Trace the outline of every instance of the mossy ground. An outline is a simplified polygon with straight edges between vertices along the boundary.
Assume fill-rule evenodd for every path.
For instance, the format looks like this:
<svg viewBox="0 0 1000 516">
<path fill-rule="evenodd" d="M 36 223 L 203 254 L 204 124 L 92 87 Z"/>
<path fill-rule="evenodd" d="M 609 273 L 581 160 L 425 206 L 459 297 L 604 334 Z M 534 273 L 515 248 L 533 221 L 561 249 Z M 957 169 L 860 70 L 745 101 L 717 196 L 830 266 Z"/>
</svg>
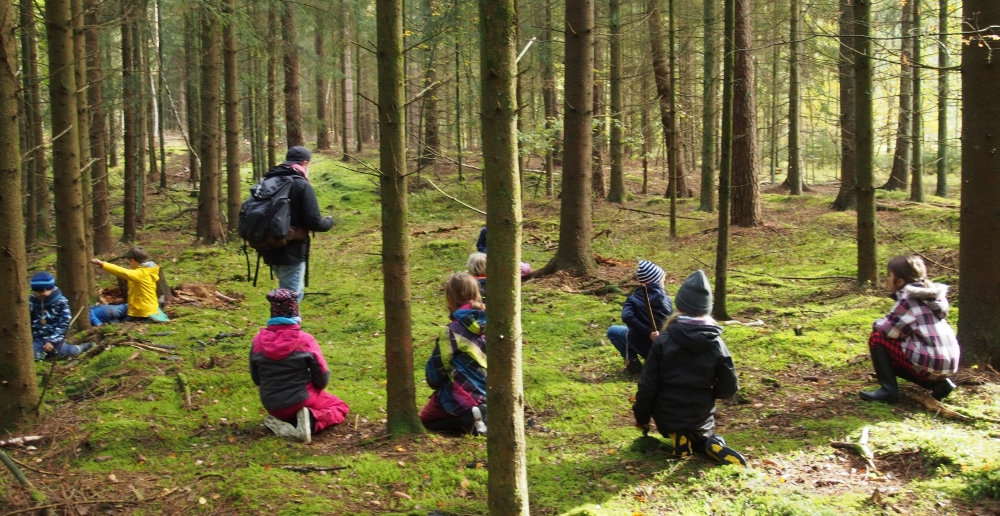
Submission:
<svg viewBox="0 0 1000 516">
<path fill-rule="evenodd" d="M 849 278 L 855 275 L 854 214 L 829 211 L 833 189 L 820 187 L 818 193 L 798 197 L 764 194 L 765 227 L 732 230 L 729 300 L 730 316 L 745 323 L 762 320 L 763 326 L 727 325 L 724 334 L 743 384 L 737 399 L 719 404 L 718 431 L 749 458 L 752 469 L 717 466 L 701 459 L 672 460 L 666 443 L 633 429 L 630 408 L 635 379 L 622 373 L 622 362 L 603 335 L 616 322 L 638 258 L 651 259 L 665 268 L 669 293 L 696 267 L 714 273 L 717 215 L 697 212 L 695 200 L 680 200 L 679 239 L 669 239 L 667 219 L 596 202 L 594 248 L 604 263 L 592 278 L 547 277 L 523 285 L 524 368 L 531 514 L 877 514 L 897 510 L 912 514 L 986 514 L 999 510 L 1000 428 L 985 421 L 957 422 L 943 419 L 908 400 L 894 406 L 859 401 L 856 391 L 871 387 L 866 341 L 871 322 L 892 306 L 879 287 L 859 290 Z M 12 451 L 53 503 L 92 502 L 85 509 L 138 514 L 485 514 L 488 462 L 484 438 L 425 435 L 392 440 L 384 437 L 385 382 L 378 195 L 368 177 L 348 170 L 330 157 L 318 156 L 310 174 L 323 210 L 338 219 L 334 230 L 313 240 L 309 294 L 301 305 L 306 329 L 317 337 L 333 373 L 329 389 L 352 406 L 348 420 L 304 445 L 276 438 L 260 424 L 264 415 L 247 372 L 248 345 L 268 314 L 264 293 L 276 284 L 263 269 L 256 288 L 246 281 L 246 262 L 237 245 L 194 246 L 193 213 L 177 214 L 193 202 L 181 181 L 168 193 L 149 193 L 147 223 L 140 240 L 164 266 L 171 284 L 207 283 L 224 292 L 246 295 L 239 305 L 185 303 L 172 308 L 170 324 L 102 328 L 102 342 L 122 341 L 123 333 L 177 348 L 174 356 L 123 346 L 58 366 L 39 423 L 23 431 L 49 437 L 36 451 Z M 441 286 L 448 274 L 462 270 L 484 220 L 430 189 L 411 192 L 414 351 L 419 405 L 429 397 L 421 369 L 446 318 Z M 936 198 L 933 205 L 908 204 L 902 194 L 879 194 L 880 260 L 914 249 L 929 257 L 932 277 L 955 284 L 958 240 L 958 203 Z M 530 182 L 525 194 L 524 259 L 539 268 L 550 258 L 558 233 L 558 202 L 535 195 Z M 948 403 L 976 416 L 998 419 L 996 373 L 967 371 Z M 877 471 L 866 472 L 864 459 L 828 446 L 831 440 L 855 439 L 869 426 Z M 466 203 L 484 205 L 477 175 L 460 187 L 449 170 L 438 183 Z M 28 499 L 7 475 L 0 475 L 0 486 L 8 511 L 28 507 Z M 666 214 L 669 205 L 660 197 L 635 195 L 628 206 Z M 290 465 L 345 466 L 337 472 L 304 474 L 281 468 Z M 33 252 L 33 268 L 52 264 L 55 255 L 47 247 Z M 189 406 L 177 381 L 181 372 L 192 394 Z M 214 339 L 218 334 L 235 332 L 244 336 Z"/>
</svg>

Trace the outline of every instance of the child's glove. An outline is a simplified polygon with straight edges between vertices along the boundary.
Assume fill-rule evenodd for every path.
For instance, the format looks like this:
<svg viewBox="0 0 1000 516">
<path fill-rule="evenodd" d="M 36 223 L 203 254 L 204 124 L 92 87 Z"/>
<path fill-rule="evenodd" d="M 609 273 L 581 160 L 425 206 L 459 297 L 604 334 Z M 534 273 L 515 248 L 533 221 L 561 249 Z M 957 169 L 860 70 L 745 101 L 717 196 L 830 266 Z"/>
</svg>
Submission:
<svg viewBox="0 0 1000 516">
<path fill-rule="evenodd" d="M 650 430 L 650 426 L 649 423 L 643 424 L 638 424 L 638 422 L 635 426 L 642 431 L 642 432 L 644 436 L 648 436 Z"/>
</svg>

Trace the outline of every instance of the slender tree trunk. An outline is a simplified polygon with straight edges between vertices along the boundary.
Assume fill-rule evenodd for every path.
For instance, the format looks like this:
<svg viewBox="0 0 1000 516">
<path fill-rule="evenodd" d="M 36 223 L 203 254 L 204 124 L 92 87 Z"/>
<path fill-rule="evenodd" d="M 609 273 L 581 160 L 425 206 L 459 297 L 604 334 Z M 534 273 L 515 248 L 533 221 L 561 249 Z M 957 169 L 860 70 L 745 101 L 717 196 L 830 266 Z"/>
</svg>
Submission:
<svg viewBox="0 0 1000 516">
<path fill-rule="evenodd" d="M 983 43 L 962 44 L 961 76 L 963 104 L 975 108 L 962 110 L 961 238 L 960 243 L 959 302 L 962 306 L 958 327 L 958 337 L 962 345 L 963 363 L 1000 365 L 1000 277 L 996 268 L 996 253 L 1000 246 L 1000 213 L 996 210 L 1000 202 L 1000 156 L 996 151 L 996 137 L 1000 132 L 1000 105 L 996 98 L 1000 75 L 992 42 L 1000 36 L 1000 3 L 990 0 L 963 0 L 963 27 L 983 28 L 975 37 Z"/>
<path fill-rule="evenodd" d="M 624 122 L 622 114 L 624 104 L 622 86 L 622 76 L 623 70 L 622 57 L 622 25 L 620 9 L 621 0 L 610 0 L 610 35 L 609 39 L 610 53 L 610 106 L 611 110 L 610 151 L 611 166 L 610 171 L 610 185 L 607 200 L 611 202 L 624 203 L 626 192 L 623 167 L 623 126 Z"/>
<path fill-rule="evenodd" d="M 715 77 L 717 73 L 716 46 L 716 19 L 715 8 L 716 0 L 703 0 L 704 41 L 703 80 L 702 140 L 701 155 L 701 186 L 699 211 L 713 212 L 715 208 L 715 144 L 716 136 L 715 129 L 717 113 L 716 108 L 717 87 Z"/>
<path fill-rule="evenodd" d="M 88 265 L 79 157 L 79 141 L 76 104 L 77 94 L 74 60 L 74 43 L 70 0 L 45 0 L 45 13 L 50 75 L 49 85 L 52 123 L 52 154 L 53 158 L 57 251 L 57 273 L 62 291 L 69 301 L 73 313 L 80 312 L 75 328 L 81 331 L 90 327 L 88 311 Z M 11 244 L 18 245 L 22 240 L 19 234 Z M 16 125 L 16 115 L 11 119 Z"/>
<path fill-rule="evenodd" d="M 422 118 L 423 133 L 420 146 L 422 150 L 419 161 L 422 167 L 435 163 L 440 152 L 440 143 L 437 99 L 435 91 L 429 91 L 424 94 L 421 108 L 423 119 Z M 425 56 L 425 64 L 422 90 L 426 88 L 431 88 L 437 79 L 436 68 L 434 61 L 434 49 L 429 49 Z"/>
<path fill-rule="evenodd" d="M 649 81 L 645 79 L 641 81 L 641 102 L 640 106 L 641 114 L 642 154 L 643 181 L 642 186 L 641 193 L 645 195 L 649 193 L 648 187 L 649 173 L 649 158 L 653 150 L 653 130 L 649 104 L 651 97 L 649 89 Z"/>
<path fill-rule="evenodd" d="M 759 150 L 757 136 L 754 67 L 752 51 L 751 17 L 750 0 L 735 0 L 735 41 L 734 82 L 732 170 L 732 208 L 731 223 L 736 226 L 745 227 L 760 226 L 763 222 L 760 200 L 759 177 Z"/>
<path fill-rule="evenodd" d="M 561 195 L 560 237 L 558 249 L 555 256 L 541 271 L 542 275 L 562 271 L 578 276 L 589 275 L 595 265 L 591 244 L 592 226 L 592 135 L 594 72 L 594 0 L 580 0 L 566 5 L 565 24 L 565 74 L 564 94 L 565 98 L 563 176 Z"/>
<path fill-rule="evenodd" d="M 913 22 L 913 34 L 911 46 L 913 50 L 913 64 L 912 68 L 913 80 L 913 119 L 912 170 L 911 191 L 910 200 L 917 202 L 924 202 L 923 181 L 923 151 L 922 82 L 921 71 L 922 53 L 920 36 L 921 32 L 921 13 L 919 0 L 913 0 L 915 4 L 912 8 Z"/>
<path fill-rule="evenodd" d="M 202 13 L 202 36 L 201 111 L 201 141 L 200 150 L 202 165 L 202 175 L 199 196 L 197 232 L 205 244 L 215 243 L 223 236 L 219 222 L 219 180 L 221 176 L 219 162 L 219 92 L 221 84 L 220 70 L 221 36 L 215 13 L 206 6 Z M 216 9 L 222 5 L 215 4 Z"/>
<path fill-rule="evenodd" d="M 192 187 L 196 187 L 201 175 L 200 171 L 201 167 L 199 156 L 200 151 L 195 151 L 200 144 L 201 138 L 201 125 L 200 116 L 201 112 L 198 71 L 200 67 L 201 58 L 197 38 L 197 10 L 192 5 L 185 14 L 185 32 L 184 36 L 185 54 L 185 92 L 186 120 L 188 128 L 189 150 L 189 177 Z"/>
<path fill-rule="evenodd" d="M 353 99 L 353 124 L 355 131 L 356 154 L 360 155 L 363 149 L 364 132 L 363 125 L 363 111 L 365 107 L 362 103 L 360 98 L 361 84 L 361 65 L 360 48 L 354 45 L 354 63 L 355 67 L 353 76 L 354 80 Z M 460 85 L 456 83 L 456 89 Z"/>
<path fill-rule="evenodd" d="M 719 178 L 719 214 L 714 296 L 712 313 L 715 318 L 721 320 L 729 320 L 727 304 L 728 266 L 730 217 L 730 204 L 733 138 L 734 77 L 735 59 L 734 53 L 735 33 L 735 0 L 724 0 L 724 25 L 723 78 L 720 167 Z"/>
<path fill-rule="evenodd" d="M 801 88 L 800 75 L 800 58 L 802 54 L 801 29 L 800 25 L 801 7 L 798 0 L 790 0 L 790 52 L 789 67 L 790 71 L 789 86 L 789 139 L 787 184 L 792 195 L 801 195 L 804 176 L 802 169 L 802 162 L 800 138 L 801 124 L 801 101 L 800 92 Z"/>
<path fill-rule="evenodd" d="M 28 300 L 25 286 L 28 282 L 26 252 L 22 231 L 24 227 L 21 198 L 21 164 L 18 133 L 17 98 L 16 93 L 19 89 L 14 71 L 19 68 L 15 54 L 15 46 L 13 2 L 7 1 L 0 4 L 0 200 L 0 218 L 6 222 L 0 226 L 0 245 L 6 250 L 0 254 L 0 313 L 4 314 L 4 321 L 0 328 L 0 339 L 4 344 L 4 353 L 0 354 L 0 380 L 4 393 L 0 398 L 0 431 L 7 432 L 13 431 L 28 418 L 34 416 L 31 412 L 39 400 L 32 350 Z"/>
<path fill-rule="evenodd" d="M 872 42 L 870 36 L 872 0 L 854 0 L 854 8 L 855 62 L 856 149 L 857 210 L 858 270 L 857 284 L 875 286 L 878 282 L 875 193 L 873 181 L 874 130 L 873 111 L 873 99 L 874 89 L 872 67 Z"/>
<path fill-rule="evenodd" d="M 268 50 L 267 77 L 267 169 L 275 168 L 277 162 L 277 130 L 276 126 L 277 112 L 277 75 L 278 47 L 277 43 L 278 25 L 276 10 L 278 6 L 272 1 L 268 13 L 268 38 L 270 45 Z"/>
<path fill-rule="evenodd" d="M 835 210 L 842 211 L 855 208 L 857 197 L 855 136 L 856 138 L 855 111 L 855 75 L 854 71 L 855 39 L 852 35 L 854 30 L 852 0 L 840 0 L 839 30 L 840 34 L 839 54 L 840 112 L 841 151 L 840 186 L 838 195 L 832 206 Z"/>
<path fill-rule="evenodd" d="M 23 103 L 22 115 L 19 119 L 19 124 L 23 129 L 21 151 L 27 154 L 22 163 L 25 174 L 23 183 L 25 204 L 25 211 L 23 218 L 25 225 L 25 244 L 30 247 L 37 239 L 39 231 L 38 221 L 39 205 L 36 185 L 37 169 L 44 169 L 44 163 L 39 164 L 34 160 L 35 154 L 31 149 L 42 144 L 42 140 L 36 140 L 36 133 L 42 130 L 41 117 L 36 110 L 35 92 L 38 78 L 33 72 L 37 67 L 37 43 L 35 33 L 34 3 L 30 0 L 21 0 L 19 4 L 20 21 L 22 94 L 20 98 Z"/>
<path fill-rule="evenodd" d="M 912 34 L 912 12 L 914 0 L 909 0 L 901 3 L 901 37 L 899 112 L 897 138 L 892 167 L 889 179 L 883 187 L 886 191 L 909 189 L 910 166 L 912 161 L 911 150 L 913 119 L 913 90 L 912 55 L 913 45 Z"/>
<path fill-rule="evenodd" d="M 284 49 L 284 88 L 287 141 L 288 147 L 299 145 L 304 145 L 304 141 L 299 76 L 299 64 L 294 17 L 294 4 L 288 0 L 282 0 L 281 23 L 281 31 Z"/>
<path fill-rule="evenodd" d="M 239 89 L 237 64 L 236 11 L 236 0 L 225 0 L 224 9 L 226 16 L 224 33 L 225 118 L 226 167 L 227 179 L 227 211 L 228 233 L 231 238 L 236 234 L 242 199 L 240 168 L 239 105 Z"/>
<path fill-rule="evenodd" d="M 464 184 L 463 169 L 462 134 L 463 130 L 461 114 L 462 109 L 461 98 L 461 56 L 458 30 L 456 31 L 455 38 L 455 70 L 456 74 L 455 79 L 455 140 L 457 152 L 457 173 L 459 182 Z"/>
<path fill-rule="evenodd" d="M 25 94 L 26 112 L 31 116 L 27 122 L 27 129 L 30 133 L 33 148 L 29 149 L 33 178 L 34 213 L 28 214 L 34 219 L 37 238 L 47 238 L 50 234 L 49 207 L 49 183 L 46 170 L 47 165 L 41 103 L 41 78 L 38 68 L 38 45 L 35 18 L 35 4 L 29 0 L 22 0 L 23 32 L 26 53 L 25 60 L 28 66 L 24 71 L 25 77 Z"/>
<path fill-rule="evenodd" d="M 604 69 L 603 52 L 599 38 L 595 34 L 593 47 L 595 78 L 593 92 L 593 110 L 594 122 L 592 126 L 593 139 L 592 152 L 592 178 L 593 195 L 595 199 L 603 199 L 607 196 L 604 177 L 604 159 L 603 146 L 605 130 L 605 124 L 603 74 Z M 595 24 L 596 22 L 596 10 L 595 12 Z"/>
<path fill-rule="evenodd" d="M 950 57 L 948 51 L 948 30 L 949 4 L 948 0 L 939 0 L 939 18 L 938 65 L 939 69 L 938 76 L 938 127 L 937 170 L 937 181 L 935 195 L 942 197 L 947 197 L 947 174 L 949 166 L 949 157 L 947 144 L 948 136 L 948 103 L 949 89 L 947 68 L 950 67 Z"/>
<path fill-rule="evenodd" d="M 136 6 L 132 0 L 123 0 L 121 4 L 122 86 L 123 96 L 122 100 L 124 119 L 123 146 L 124 154 L 124 213 L 122 242 L 134 242 L 136 237 L 137 216 L 136 207 L 138 165 L 137 164 L 137 129 L 138 121 L 137 110 L 139 99 L 139 84 L 133 59 L 133 47 L 138 44 L 136 35 L 133 31 Z"/>
<path fill-rule="evenodd" d="M 677 84 L 676 77 L 677 73 L 676 60 L 675 29 L 675 5 L 674 0 L 668 0 L 668 19 L 669 73 L 670 95 L 669 100 L 670 122 L 670 136 L 667 141 L 668 149 L 668 165 L 671 175 L 668 187 L 669 191 L 670 203 L 669 229 L 671 238 L 677 238 L 676 223 L 676 204 L 678 181 L 678 171 L 679 162 L 678 155 L 679 145 L 677 113 Z"/>
<path fill-rule="evenodd" d="M 88 78 L 84 24 L 84 0 L 71 0 L 71 5 L 73 32 L 75 81 L 78 86 L 76 93 L 78 147 L 79 151 L 80 181 L 86 253 L 86 261 L 94 256 L 93 191 L 90 140 L 90 127 L 88 99 L 86 88 Z M 95 295 L 97 291 L 95 278 L 96 272 L 94 268 L 84 266 L 87 277 L 87 292 L 88 298 Z"/>
<path fill-rule="evenodd" d="M 646 10 L 653 61 L 653 67 L 657 91 L 657 95 L 661 118 L 664 129 L 664 139 L 668 155 L 668 162 L 670 162 L 670 153 L 679 151 L 670 144 L 676 131 L 675 118 L 670 109 L 670 99 L 672 95 L 668 53 L 664 46 L 663 39 L 662 20 L 660 15 L 659 0 L 648 0 Z M 667 196 L 672 188 L 680 197 L 690 197 L 692 192 L 688 189 L 684 171 L 679 169 L 670 173 L 671 178 L 676 178 L 677 185 L 669 182 Z M 674 158 L 679 168 L 683 160 Z"/>
<path fill-rule="evenodd" d="M 482 89 L 481 93 L 484 170 L 487 182 L 487 224 L 490 228 L 491 253 L 487 268 L 491 288 L 488 315 L 491 329 L 487 336 L 487 358 L 490 369 L 487 402 L 490 412 L 487 452 L 494 462 L 488 480 L 488 506 L 491 514 L 529 515 L 524 424 L 524 393 L 521 368 L 520 273 L 521 224 L 522 220 L 517 151 L 516 56 L 516 16 L 513 0 L 479 0 Z"/>
<path fill-rule="evenodd" d="M 342 161 L 346 162 L 350 159 L 349 155 L 350 147 L 350 138 L 355 134 L 355 110 L 352 71 L 350 35 L 350 18 L 345 12 L 345 19 L 343 33 L 341 55 L 341 61 L 343 74 L 341 91 L 342 97 L 342 133 L 341 137 L 342 151 Z"/>
<path fill-rule="evenodd" d="M 105 114 L 103 110 L 103 76 L 98 24 L 100 19 L 98 0 L 86 0 L 85 7 L 87 13 L 85 19 L 86 26 L 85 37 L 87 60 L 88 88 L 87 92 L 90 111 L 90 124 L 89 137 L 93 162 L 91 166 L 93 182 L 93 208 L 94 254 L 101 255 L 109 252 L 113 247 L 108 199 L 108 184 L 106 154 L 104 143 L 105 127 Z"/>
<path fill-rule="evenodd" d="M 382 207 L 382 242 L 383 290 L 386 327 L 393 329 L 385 334 L 385 356 L 387 372 L 386 396 L 387 432 L 392 435 L 424 432 L 416 408 L 412 340 L 409 256 L 410 252 L 409 229 L 407 214 L 406 151 L 403 52 L 402 22 L 403 18 L 402 0 L 376 0 L 379 126 L 380 144 L 380 180 Z"/>
<path fill-rule="evenodd" d="M 331 146 L 329 131 L 327 127 L 327 91 L 328 87 L 326 77 L 325 34 L 326 29 L 323 22 L 322 13 L 317 13 L 316 26 L 314 41 L 314 45 L 317 61 L 315 81 L 316 87 L 316 92 L 317 150 L 329 150 Z"/>
<path fill-rule="evenodd" d="M 554 194 L 554 173 L 556 150 L 556 136 L 552 134 L 555 130 L 557 97 L 555 71 L 552 47 L 554 43 L 552 36 L 552 10 L 551 3 L 555 0 L 545 0 L 544 17 L 544 26 L 542 30 L 541 52 L 542 64 L 542 92 L 546 131 L 551 143 L 546 150 L 545 163 L 546 198 L 552 198 Z"/>
<path fill-rule="evenodd" d="M 155 99 L 157 110 L 157 122 L 160 165 L 160 189 L 167 189 L 167 184 L 166 157 L 165 148 L 165 136 L 164 132 L 166 123 L 164 115 L 166 111 L 164 98 L 165 94 L 165 82 L 163 68 L 163 49 L 161 33 L 162 21 L 161 15 L 160 0 L 154 0 L 154 19 L 155 27 L 153 33 L 155 39 L 154 44 L 156 53 L 157 69 L 157 92 Z"/>
<path fill-rule="evenodd" d="M 780 45 L 773 45 L 772 51 L 771 70 L 771 98 L 769 128 L 769 155 L 770 185 L 776 184 L 776 177 L 778 158 L 778 144 L 779 125 L 778 106 L 779 96 L 778 92 L 780 88 L 778 73 L 780 60 L 780 54 L 781 50 Z M 773 29 L 773 40 L 778 41 L 780 37 L 779 25 L 775 25 Z M 775 11 L 779 10 L 775 7 Z"/>
<path fill-rule="evenodd" d="M 146 170 L 146 139 L 147 121 L 145 81 L 144 77 L 147 69 L 143 58 L 145 42 L 143 27 L 143 20 L 145 12 L 145 0 L 140 0 L 136 6 L 136 14 L 132 19 L 133 53 L 132 58 L 134 77 L 137 82 L 137 92 L 135 112 L 136 163 L 137 167 L 135 174 L 136 188 L 135 204 L 136 208 L 135 215 L 137 227 L 141 229 L 144 225 L 145 216 Z"/>
</svg>

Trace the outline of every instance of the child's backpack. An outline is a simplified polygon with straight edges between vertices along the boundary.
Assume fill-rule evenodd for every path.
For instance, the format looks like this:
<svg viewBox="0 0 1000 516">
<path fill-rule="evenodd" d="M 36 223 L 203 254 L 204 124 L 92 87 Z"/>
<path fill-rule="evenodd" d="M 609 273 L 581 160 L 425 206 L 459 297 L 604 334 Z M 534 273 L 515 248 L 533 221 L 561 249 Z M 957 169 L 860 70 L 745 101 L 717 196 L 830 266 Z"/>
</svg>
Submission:
<svg viewBox="0 0 1000 516">
<path fill-rule="evenodd" d="M 262 178 L 250 191 L 251 195 L 242 205 L 239 216 L 238 235 L 245 240 L 249 246 L 259 251 L 281 248 L 296 240 L 304 240 L 308 233 L 305 229 L 292 227 L 289 194 L 297 177 L 293 175 Z"/>
</svg>

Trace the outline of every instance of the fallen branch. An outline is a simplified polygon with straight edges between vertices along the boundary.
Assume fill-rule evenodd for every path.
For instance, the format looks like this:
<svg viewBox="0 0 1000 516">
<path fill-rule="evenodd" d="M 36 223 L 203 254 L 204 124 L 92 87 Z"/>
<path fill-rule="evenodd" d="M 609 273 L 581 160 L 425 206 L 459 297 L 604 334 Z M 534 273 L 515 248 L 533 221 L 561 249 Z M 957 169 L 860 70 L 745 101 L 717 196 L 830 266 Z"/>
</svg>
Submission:
<svg viewBox="0 0 1000 516">
<path fill-rule="evenodd" d="M 5 513 L 1 516 L 11 516 L 40 510 L 73 505 L 87 505 L 100 504 L 117 505 L 122 504 L 135 505 L 139 502 L 131 500 L 87 500 L 77 501 L 76 500 L 69 502 L 64 502 L 22 509 L 17 510 Z"/>
<path fill-rule="evenodd" d="M 776 279 L 791 280 L 813 281 L 832 280 L 856 280 L 855 276 L 837 275 L 813 276 L 777 276 L 765 273 L 757 273 L 733 269 L 729 269 L 729 273 L 734 273 L 752 276 L 763 276 Z"/>
<path fill-rule="evenodd" d="M 948 407 L 939 401 L 927 396 L 910 392 L 904 393 L 907 397 L 935 413 L 935 415 L 940 415 L 950 419 L 961 421 L 971 421 L 975 420 L 987 422 L 995 424 L 1000 424 L 1000 420 L 982 416 L 961 413 Z"/>
<path fill-rule="evenodd" d="M 23 473 L 8 455 L 0 449 L 0 459 L 7 467 L 22 486 L 30 491 L 34 491 L 34 488 L 30 481 L 27 479 Z"/>
<path fill-rule="evenodd" d="M 215 291 L 214 295 L 219 299 L 226 302 L 233 304 L 239 302 L 235 299 L 231 297 L 225 295 L 218 291 Z"/>
<path fill-rule="evenodd" d="M 901 237 L 895 234 L 887 228 L 879 221 L 879 225 L 884 231 L 909 250 L 916 255 L 929 262 L 937 266 L 957 273 L 959 270 L 955 268 L 947 266 L 935 261 L 921 253 L 917 251 L 906 243 Z"/>
<path fill-rule="evenodd" d="M 486 217 L 486 212 L 485 212 L 467 204 L 454 197 L 450 195 L 445 192 L 440 188 L 432 181 L 428 178 L 424 178 L 425 182 L 426 181 L 442 194 L 448 198 L 467 208 L 476 212 Z"/>
<path fill-rule="evenodd" d="M 137 342 L 123 342 L 122 345 L 128 345 L 140 349 L 150 351 L 163 354 L 173 354 L 172 351 Z"/>
<path fill-rule="evenodd" d="M 303 473 L 317 472 L 336 471 L 348 469 L 348 466 L 333 466 L 329 467 L 315 466 L 295 466 L 290 465 L 286 466 L 280 466 L 280 469 Z"/>
<path fill-rule="evenodd" d="M 10 457 L 11 460 L 21 467 L 22 467 L 43 475 L 59 476 L 59 473 L 52 472 L 33 467 L 32 465 L 17 460 L 12 457 Z"/>
<path fill-rule="evenodd" d="M 632 208 L 624 207 L 619 207 L 619 210 L 623 210 L 664 217 L 670 217 L 670 215 L 661 213 Z M 711 220 L 707 219 L 685 216 L 679 215 L 675 215 L 676 218 L 691 220 L 702 221 Z"/>
<path fill-rule="evenodd" d="M 31 442 L 40 441 L 45 437 L 35 435 L 31 436 L 17 437 L 6 440 L 0 440 L 0 447 L 10 447 L 15 446 L 20 447 L 27 443 Z"/>
<path fill-rule="evenodd" d="M 190 409 L 192 405 L 191 398 L 191 392 L 188 381 L 184 373 L 177 373 L 177 381 L 179 385 L 184 396 L 184 399 L 186 404 L 186 408 Z"/>
</svg>

